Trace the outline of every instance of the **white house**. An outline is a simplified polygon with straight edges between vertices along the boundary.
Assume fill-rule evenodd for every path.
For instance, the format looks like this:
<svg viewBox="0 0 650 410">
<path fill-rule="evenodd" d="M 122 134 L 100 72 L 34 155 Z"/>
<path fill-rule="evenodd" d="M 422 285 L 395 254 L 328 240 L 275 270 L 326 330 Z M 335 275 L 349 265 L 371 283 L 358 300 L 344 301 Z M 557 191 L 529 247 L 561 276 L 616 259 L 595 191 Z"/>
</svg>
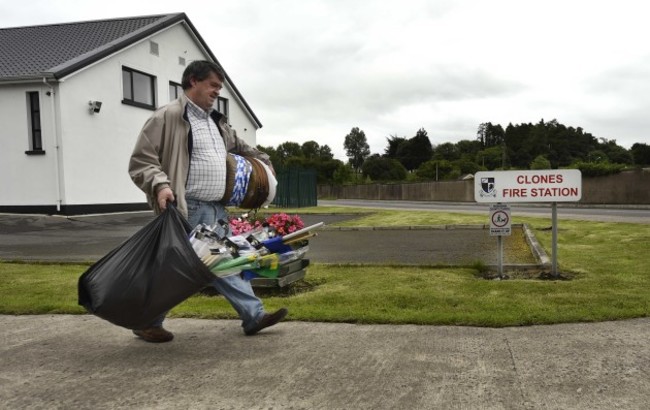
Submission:
<svg viewBox="0 0 650 410">
<path fill-rule="evenodd" d="M 60 213 L 71 214 L 125 210 L 146 209 L 144 194 L 131 182 L 127 171 L 129 158 L 139 131 L 153 110 L 173 100 L 182 90 L 180 86 L 182 73 L 189 62 L 200 59 L 219 62 L 184 13 L 103 20 L 0 29 L 0 193 L 0 212 Z M 256 145 L 256 132 L 262 125 L 226 72 L 226 81 L 216 108 L 226 115 L 239 136 L 252 146 Z"/>
</svg>

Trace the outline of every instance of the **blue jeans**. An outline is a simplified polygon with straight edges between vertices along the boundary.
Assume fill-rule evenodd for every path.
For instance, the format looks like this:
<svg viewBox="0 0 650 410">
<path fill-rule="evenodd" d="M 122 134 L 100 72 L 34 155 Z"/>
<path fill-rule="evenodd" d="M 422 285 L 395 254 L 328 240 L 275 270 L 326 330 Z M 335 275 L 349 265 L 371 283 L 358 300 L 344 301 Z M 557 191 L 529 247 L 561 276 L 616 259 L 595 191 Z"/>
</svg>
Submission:
<svg viewBox="0 0 650 410">
<path fill-rule="evenodd" d="M 211 284 L 220 294 L 224 296 L 237 312 L 242 321 L 242 326 L 245 331 L 250 329 L 255 326 L 265 313 L 261 300 L 254 293 L 252 287 L 249 281 L 244 280 L 239 274 L 229 276 L 216 278 Z M 224 206 L 216 202 L 209 202 L 187 199 L 188 211 L 188 222 L 192 228 L 199 224 L 204 223 L 208 225 L 213 225 L 220 219 L 224 220 L 227 224 L 228 218 L 228 213 Z M 161 326 L 166 314 L 166 312 L 154 322 L 153 326 Z M 230 234 L 228 227 L 228 232 L 219 232 L 219 234 Z"/>
</svg>

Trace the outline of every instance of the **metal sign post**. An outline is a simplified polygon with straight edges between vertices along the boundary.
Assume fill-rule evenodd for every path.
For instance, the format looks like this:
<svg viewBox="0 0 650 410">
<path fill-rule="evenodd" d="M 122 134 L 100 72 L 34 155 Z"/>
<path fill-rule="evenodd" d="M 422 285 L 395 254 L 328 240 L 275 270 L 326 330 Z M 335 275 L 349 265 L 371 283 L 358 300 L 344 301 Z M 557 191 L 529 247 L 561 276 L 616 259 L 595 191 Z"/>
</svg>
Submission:
<svg viewBox="0 0 650 410">
<path fill-rule="evenodd" d="M 553 201 L 552 206 L 552 261 L 551 274 L 554 278 L 558 276 L 557 265 L 557 238 L 558 234 L 557 221 L 557 203 Z"/>
<path fill-rule="evenodd" d="M 511 235 L 511 226 L 510 207 L 506 204 L 498 203 L 490 206 L 490 236 L 497 236 L 498 254 L 498 277 L 503 279 L 503 236 L 507 236 Z"/>
</svg>

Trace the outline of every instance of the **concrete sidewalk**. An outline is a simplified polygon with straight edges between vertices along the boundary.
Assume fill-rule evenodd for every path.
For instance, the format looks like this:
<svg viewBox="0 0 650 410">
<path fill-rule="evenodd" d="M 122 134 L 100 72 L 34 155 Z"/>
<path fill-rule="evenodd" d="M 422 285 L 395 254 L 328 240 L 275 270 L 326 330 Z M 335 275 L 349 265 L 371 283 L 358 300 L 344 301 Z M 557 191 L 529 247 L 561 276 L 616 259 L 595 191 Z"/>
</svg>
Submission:
<svg viewBox="0 0 650 410">
<path fill-rule="evenodd" d="M 130 332 L 91 316 L 47 315 L 39 316 L 0 316 L 2 335 L 0 347 L 0 409 L 416 409 L 646 409 L 650 398 L 650 319 L 615 322 L 492 329 L 454 326 L 374 325 L 284 322 L 253 337 L 244 337 L 237 321 L 169 319 L 165 325 L 177 335 L 173 342 L 154 346 L 135 338 Z"/>
</svg>

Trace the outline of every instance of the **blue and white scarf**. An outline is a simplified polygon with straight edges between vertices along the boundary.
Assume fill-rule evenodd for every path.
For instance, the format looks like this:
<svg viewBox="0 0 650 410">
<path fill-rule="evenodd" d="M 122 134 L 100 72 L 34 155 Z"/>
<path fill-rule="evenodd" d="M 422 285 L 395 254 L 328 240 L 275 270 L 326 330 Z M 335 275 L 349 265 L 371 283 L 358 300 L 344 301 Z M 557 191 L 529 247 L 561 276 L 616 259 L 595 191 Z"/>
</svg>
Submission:
<svg viewBox="0 0 650 410">
<path fill-rule="evenodd" d="M 230 206 L 238 206 L 244 199 L 246 195 L 252 170 L 252 165 L 244 157 L 233 154 L 232 155 L 236 161 L 236 173 L 235 175 L 233 191 L 228 204 Z"/>
</svg>

